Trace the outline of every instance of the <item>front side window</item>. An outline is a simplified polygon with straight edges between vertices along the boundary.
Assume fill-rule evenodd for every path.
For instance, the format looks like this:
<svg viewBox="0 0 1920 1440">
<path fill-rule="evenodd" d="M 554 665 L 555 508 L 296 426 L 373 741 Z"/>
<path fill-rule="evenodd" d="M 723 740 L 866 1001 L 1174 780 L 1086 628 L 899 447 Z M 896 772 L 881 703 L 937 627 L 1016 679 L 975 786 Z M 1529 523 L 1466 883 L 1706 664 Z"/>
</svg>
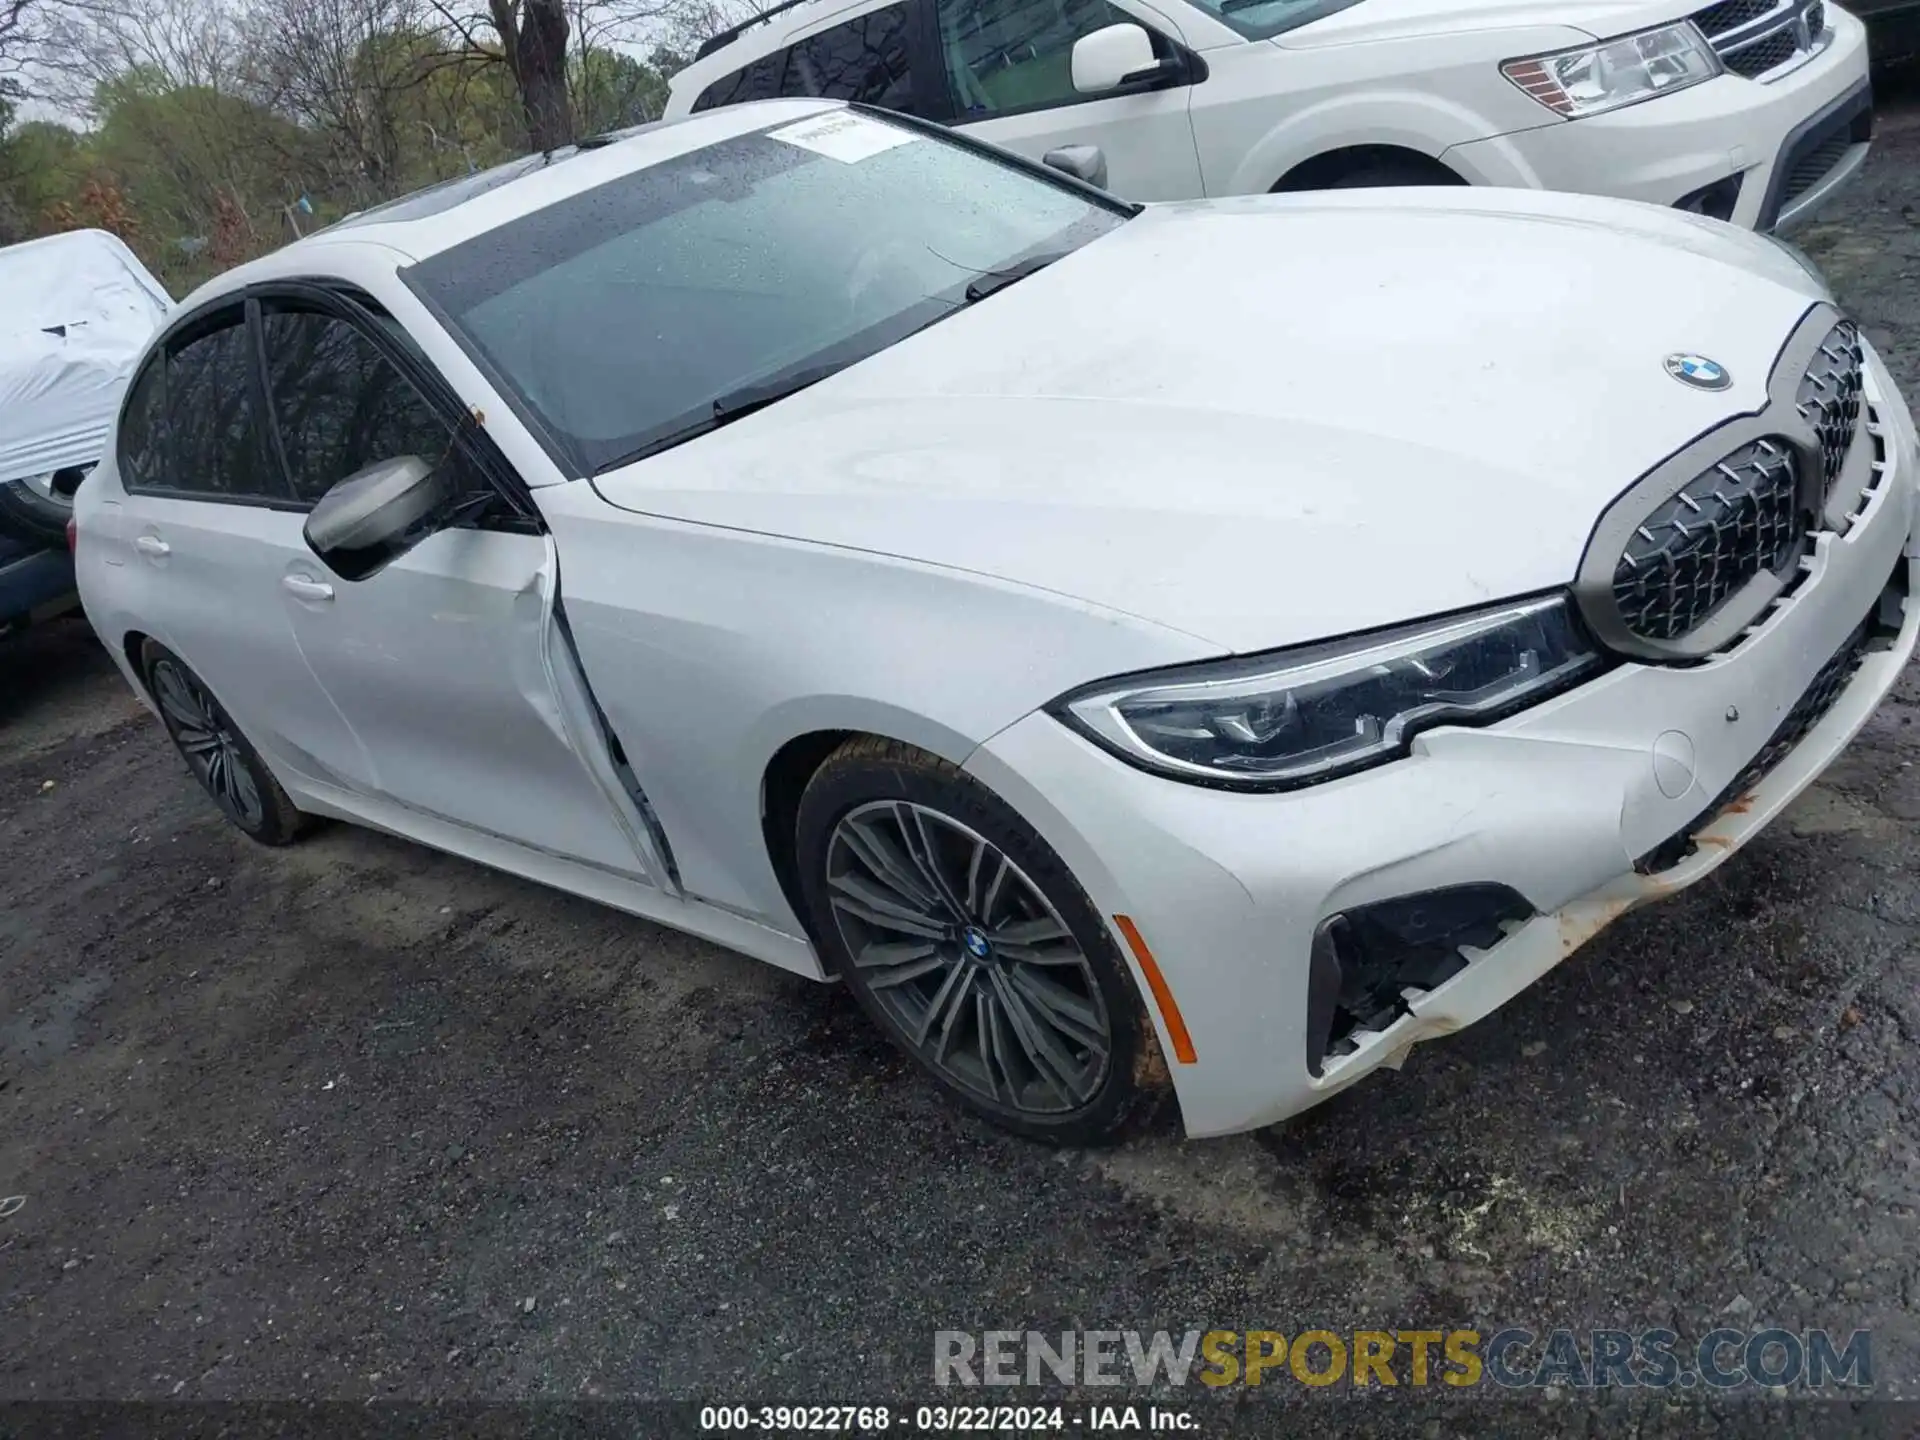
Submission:
<svg viewBox="0 0 1920 1440">
<path fill-rule="evenodd" d="M 1087 243 L 1123 223 L 1132 211 L 956 143 L 867 114 L 837 110 L 710 145 L 551 204 L 422 262 L 406 273 L 586 473 L 599 473 L 722 422 L 771 386 L 855 362 L 992 293 L 1011 278 Z"/>
<path fill-rule="evenodd" d="M 452 432 L 414 387 L 356 326 L 327 312 L 268 303 L 261 313 L 269 400 L 295 498 L 312 505 L 341 480 L 374 463 L 412 454 L 438 465 L 451 453 Z"/>
<path fill-rule="evenodd" d="M 963 122 L 1005 113 L 1071 104 L 1096 97 L 1083 95 L 1073 87 L 1070 54 L 1077 39 L 1117 23 L 1141 23 L 1105 0 L 937 0 L 941 46 L 957 117 Z M 1156 55 L 1164 58 L 1172 53 L 1169 42 L 1151 30 Z"/>
<path fill-rule="evenodd" d="M 196 322 L 166 345 L 162 357 L 148 365 L 128 400 L 122 426 L 121 453 L 129 488 L 158 490 L 198 498 L 243 500 L 284 499 L 284 489 L 268 457 L 256 401 L 251 337 L 242 307 L 237 305 Z"/>
</svg>

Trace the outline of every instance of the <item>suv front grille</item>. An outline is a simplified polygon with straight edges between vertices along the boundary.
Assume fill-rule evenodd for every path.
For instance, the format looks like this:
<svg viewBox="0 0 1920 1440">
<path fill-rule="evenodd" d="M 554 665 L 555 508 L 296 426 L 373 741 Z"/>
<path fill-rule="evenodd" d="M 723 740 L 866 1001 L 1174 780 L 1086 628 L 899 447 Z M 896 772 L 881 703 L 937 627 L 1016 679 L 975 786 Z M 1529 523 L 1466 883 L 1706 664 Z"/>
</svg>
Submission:
<svg viewBox="0 0 1920 1440">
<path fill-rule="evenodd" d="M 1694 13 L 1691 17 L 1731 73 L 1757 79 L 1794 61 L 1809 58 L 1820 45 L 1827 27 L 1823 0 L 1723 0 Z"/>
<path fill-rule="evenodd" d="M 1735 30 L 1767 15 L 1779 7 L 1778 0 L 1724 0 L 1694 14 L 1693 20 L 1709 40 L 1728 31 Z"/>
<path fill-rule="evenodd" d="M 1784 440 L 1762 438 L 1743 446 L 1694 479 L 1644 518 L 1627 542 L 1613 574 L 1613 595 L 1623 621 L 1632 632 L 1649 640 L 1666 641 L 1682 637 L 1705 622 L 1722 603 L 1764 569 L 1783 571 L 1797 559 L 1806 531 L 1806 517 L 1798 501 L 1798 473 L 1793 451 Z"/>
<path fill-rule="evenodd" d="M 1748 78 L 1755 78 L 1791 60 L 1798 48 L 1795 38 L 1791 32 L 1776 32 L 1726 57 L 1725 62 L 1730 71 Z"/>
<path fill-rule="evenodd" d="M 1812 425 L 1819 442 L 1822 467 L 1822 492 L 1828 491 L 1839 478 L 1857 431 L 1864 393 L 1864 350 L 1856 325 L 1843 319 L 1823 339 L 1797 389 L 1796 406 L 1800 415 Z"/>
</svg>

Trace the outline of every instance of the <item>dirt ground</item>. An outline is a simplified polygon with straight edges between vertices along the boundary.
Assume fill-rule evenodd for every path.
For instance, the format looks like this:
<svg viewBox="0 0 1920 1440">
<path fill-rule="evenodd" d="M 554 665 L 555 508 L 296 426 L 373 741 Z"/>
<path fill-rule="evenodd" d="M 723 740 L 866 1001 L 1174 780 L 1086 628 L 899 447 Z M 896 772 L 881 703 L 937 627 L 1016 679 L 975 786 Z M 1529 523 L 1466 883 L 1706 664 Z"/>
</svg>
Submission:
<svg viewBox="0 0 1920 1440">
<path fill-rule="evenodd" d="M 935 1329 L 1480 1327 L 1871 1328 L 1877 1396 L 1920 1398 L 1920 679 L 1911 676 L 1844 759 L 1787 818 L 1693 892 L 1629 918 L 1493 1017 L 1290 1125 L 1221 1142 L 1152 1137 L 1110 1153 L 1057 1153 L 1000 1136 L 944 1107 L 836 994 L 666 931 L 389 838 L 337 825 L 288 852 L 255 848 L 221 822 L 78 620 L 0 646 L 0 1186 L 26 1203 L 0 1224 L 0 1398 L 452 1400 L 617 1396 L 845 1400 L 927 1396 Z M 1920 108 L 1914 90 L 1887 108 L 1871 166 L 1829 221 L 1803 238 L 1912 393 L 1920 393 Z M 1241 1408 L 1300 1400 L 1296 1386 L 1233 1396 Z M 1628 1433 L 1567 1411 L 1561 1433 Z"/>
</svg>

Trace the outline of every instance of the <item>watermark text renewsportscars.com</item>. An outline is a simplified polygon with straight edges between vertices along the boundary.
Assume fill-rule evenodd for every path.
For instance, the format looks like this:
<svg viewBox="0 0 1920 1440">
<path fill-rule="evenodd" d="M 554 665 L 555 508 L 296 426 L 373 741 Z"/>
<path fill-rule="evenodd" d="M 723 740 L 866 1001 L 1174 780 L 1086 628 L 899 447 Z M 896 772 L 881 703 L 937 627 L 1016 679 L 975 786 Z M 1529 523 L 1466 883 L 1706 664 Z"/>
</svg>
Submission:
<svg viewBox="0 0 1920 1440">
<path fill-rule="evenodd" d="M 1465 1329 L 1246 1331 L 1230 1330 L 944 1331 L 934 1335 L 933 1378 L 937 1386 L 1256 1386 L 1273 1383 L 1353 1387 L 1633 1388 L 1726 1390 L 1742 1387 L 1865 1390 L 1873 1386 L 1870 1331 L 1717 1330 L 1687 1342 L 1672 1330 L 1556 1329 L 1541 1333 L 1515 1326 L 1491 1332 Z"/>
</svg>

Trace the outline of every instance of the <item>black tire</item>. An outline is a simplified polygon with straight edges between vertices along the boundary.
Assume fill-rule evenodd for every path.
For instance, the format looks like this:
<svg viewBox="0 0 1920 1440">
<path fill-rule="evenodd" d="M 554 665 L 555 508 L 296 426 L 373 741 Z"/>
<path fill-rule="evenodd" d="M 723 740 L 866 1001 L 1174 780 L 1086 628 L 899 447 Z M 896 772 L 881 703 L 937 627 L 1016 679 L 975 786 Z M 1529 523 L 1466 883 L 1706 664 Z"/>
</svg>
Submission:
<svg viewBox="0 0 1920 1440">
<path fill-rule="evenodd" d="M 1380 160 L 1363 164 L 1334 178 L 1321 188 L 1362 188 L 1429 187 L 1457 182 L 1442 178 L 1434 169 L 1408 161 Z"/>
<path fill-rule="evenodd" d="M 219 701 L 190 668 L 167 648 L 150 639 L 143 642 L 140 654 L 140 670 L 169 736 L 191 772 L 231 823 L 254 841 L 271 846 L 288 845 L 311 827 L 312 818 L 298 810 Z"/>
<path fill-rule="evenodd" d="M 824 958 L 869 1015 L 948 1097 L 1006 1130 L 1057 1145 L 1111 1144 L 1156 1111 L 1169 1086 L 1158 1043 L 1131 976 L 1097 910 L 1061 860 L 1003 800 L 957 768 L 913 746 L 862 736 L 838 748 L 813 775 L 800 801 L 794 842 L 797 870 L 811 928 Z M 919 815 L 918 840 L 944 852 L 957 879 L 945 891 L 948 916 L 959 916 L 943 940 L 918 930 L 896 945 L 849 910 L 848 879 L 866 886 L 878 872 L 866 858 L 880 831 L 862 828 L 855 848 L 841 825 L 901 826 L 902 815 Z M 903 827 L 886 831 L 901 842 L 886 851 L 927 894 L 939 890 Z M 1053 1023 L 1061 996 L 1070 990 L 1074 1016 L 1098 1016 L 1083 1032 L 1101 1039 L 1084 1043 Z M 968 1083 L 959 1060 L 935 1060 L 969 1035 L 980 1056 Z M 920 1003 L 923 1031 L 946 1014 L 939 1036 L 915 1037 L 902 1013 Z M 932 952 L 883 965 L 855 963 L 855 943 L 862 954 Z M 988 892 L 989 850 L 1012 863 L 1000 873 L 1004 886 Z M 920 967 L 925 973 L 882 987 L 872 977 L 899 976 Z M 1030 1043 L 1036 1016 L 1050 1024 L 1043 1043 Z M 1051 1001 L 1033 1004 L 1035 984 L 1044 984 Z M 1040 958 L 1049 955 L 1079 952 L 1070 962 Z M 1047 1069 L 1057 1054 L 1075 1065 Z M 1061 1104 L 1022 1103 L 1050 1097 Z"/>
<path fill-rule="evenodd" d="M 0 533 L 36 548 L 66 544 L 67 525 L 72 515 L 72 495 L 84 473 L 65 470 L 55 474 L 52 497 L 40 493 L 23 479 L 0 484 Z"/>
</svg>

